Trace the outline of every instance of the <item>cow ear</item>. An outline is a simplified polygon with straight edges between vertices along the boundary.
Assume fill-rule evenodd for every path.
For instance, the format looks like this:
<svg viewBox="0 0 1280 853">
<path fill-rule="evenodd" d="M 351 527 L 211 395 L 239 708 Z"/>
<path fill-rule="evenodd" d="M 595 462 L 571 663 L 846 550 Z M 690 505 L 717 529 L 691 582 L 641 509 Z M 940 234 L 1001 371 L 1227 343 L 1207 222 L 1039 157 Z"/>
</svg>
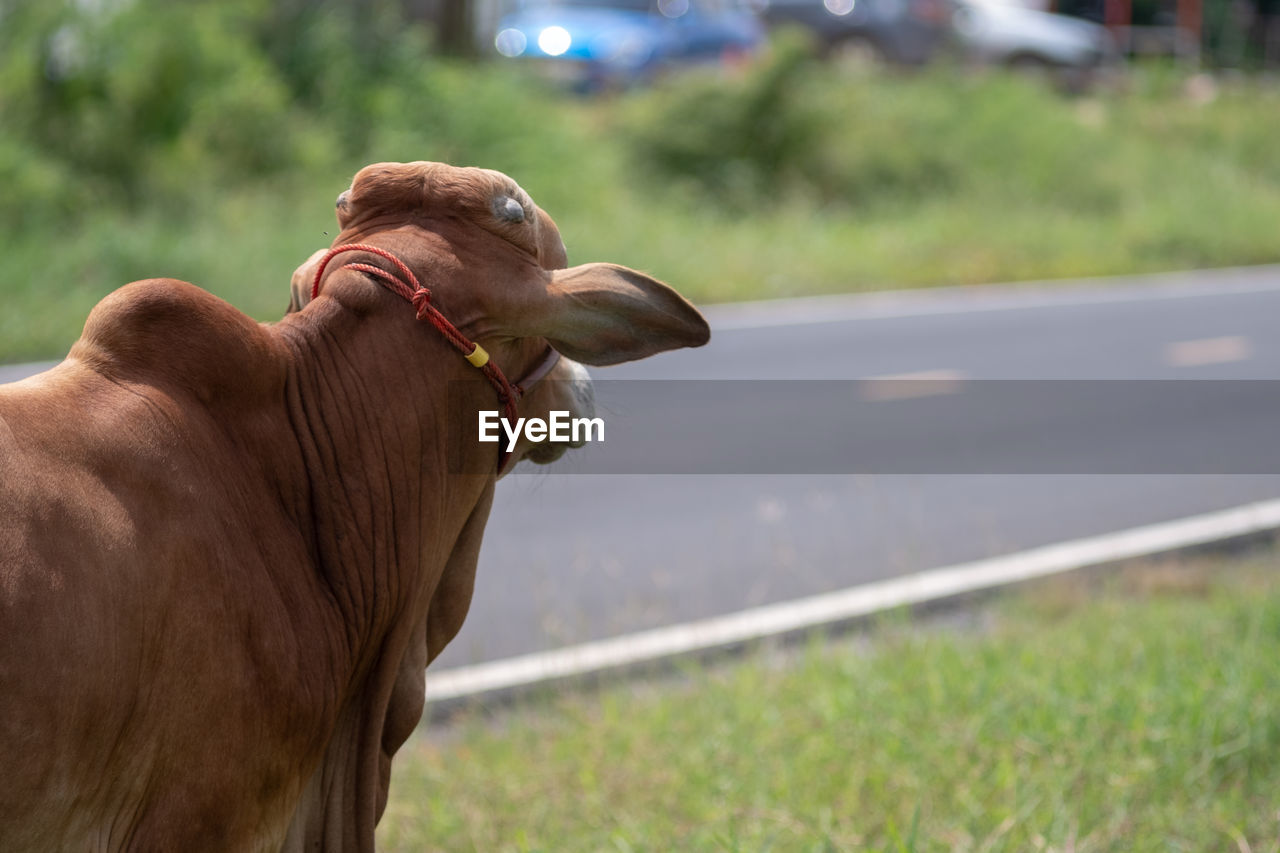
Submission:
<svg viewBox="0 0 1280 853">
<path fill-rule="evenodd" d="M 551 272 L 544 298 L 525 318 L 532 328 L 528 331 L 544 337 L 560 352 L 572 359 L 589 365 L 607 365 L 644 358 L 671 349 L 702 346 L 709 340 L 710 330 L 706 320 L 690 303 L 665 284 L 642 273 L 618 265 L 594 263 Z"/>
<path fill-rule="evenodd" d="M 301 265 L 292 274 L 290 287 L 291 293 L 289 307 L 287 313 L 293 313 L 300 310 L 310 301 L 312 283 L 317 265 L 328 249 L 324 248 L 316 251 Z"/>
</svg>

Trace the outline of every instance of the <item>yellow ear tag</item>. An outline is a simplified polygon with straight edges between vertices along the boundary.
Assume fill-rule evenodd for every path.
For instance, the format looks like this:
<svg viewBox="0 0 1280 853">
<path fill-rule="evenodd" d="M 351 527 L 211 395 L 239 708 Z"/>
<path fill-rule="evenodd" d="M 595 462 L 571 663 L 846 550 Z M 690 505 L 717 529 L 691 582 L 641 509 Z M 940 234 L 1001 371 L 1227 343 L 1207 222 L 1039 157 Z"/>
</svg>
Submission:
<svg viewBox="0 0 1280 853">
<path fill-rule="evenodd" d="M 464 357 L 474 366 L 481 369 L 489 360 L 489 354 L 479 344 L 475 344 L 475 349 Z"/>
</svg>

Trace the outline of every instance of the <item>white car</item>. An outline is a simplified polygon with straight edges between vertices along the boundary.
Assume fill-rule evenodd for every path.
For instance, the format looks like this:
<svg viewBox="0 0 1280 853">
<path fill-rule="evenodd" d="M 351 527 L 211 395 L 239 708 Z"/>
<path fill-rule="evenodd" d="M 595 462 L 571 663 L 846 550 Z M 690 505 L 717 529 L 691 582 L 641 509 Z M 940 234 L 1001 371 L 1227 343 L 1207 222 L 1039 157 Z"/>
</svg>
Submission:
<svg viewBox="0 0 1280 853">
<path fill-rule="evenodd" d="M 1085 20 L 1028 8 L 1010 0 L 957 0 L 953 21 L 956 38 L 965 54 L 978 62 L 1050 73 L 1066 86 L 1076 88 L 1086 85 L 1095 74 L 1116 63 L 1118 56 L 1115 41 L 1103 26 Z"/>
</svg>

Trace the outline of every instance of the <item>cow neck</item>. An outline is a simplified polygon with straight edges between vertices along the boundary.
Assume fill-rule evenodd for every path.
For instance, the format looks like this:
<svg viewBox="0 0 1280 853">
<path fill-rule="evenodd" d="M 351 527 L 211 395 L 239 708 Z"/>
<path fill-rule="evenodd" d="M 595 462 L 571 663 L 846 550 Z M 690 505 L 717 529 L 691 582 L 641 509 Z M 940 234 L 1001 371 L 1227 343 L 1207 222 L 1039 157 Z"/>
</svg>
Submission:
<svg viewBox="0 0 1280 853">
<path fill-rule="evenodd" d="M 548 374 L 559 360 L 560 354 L 548 345 L 542 357 L 514 384 L 509 382 L 505 374 L 484 348 L 469 339 L 431 303 L 431 292 L 402 260 L 392 252 L 366 243 L 350 243 L 333 247 L 319 261 L 311 284 L 311 300 L 319 295 L 324 272 L 336 255 L 351 252 L 366 252 L 388 260 L 394 267 L 394 272 L 369 263 L 355 262 L 344 264 L 341 269 L 358 271 L 367 275 L 413 305 L 417 320 L 427 322 L 474 367 L 479 369 L 494 389 L 503 407 L 503 417 L 513 425 L 518 419 L 518 403 L 529 388 Z M 498 474 L 502 474 L 510 464 L 512 457 L 504 445 L 498 442 Z"/>
<path fill-rule="evenodd" d="M 412 317 L 381 300 L 371 309 L 364 305 L 346 307 L 343 299 L 331 299 L 283 320 L 296 346 L 290 404 L 311 484 L 309 515 L 319 564 L 335 588 L 335 597 L 358 623 L 374 631 L 388 615 L 378 611 L 410 594 L 402 584 L 443 562 L 455 537 L 494 476 L 454 474 L 450 471 L 482 471 L 493 463 L 488 449 L 476 442 L 449 447 L 450 391 L 464 395 L 460 402 L 480 410 L 488 397 L 485 385 L 467 380 L 470 368 L 456 361 L 438 337 L 424 336 Z M 426 530 L 442 541 L 421 541 Z M 405 370 L 405 364 L 428 365 L 427 369 Z M 461 460 L 451 460 L 449 453 L 466 454 Z"/>
<path fill-rule="evenodd" d="M 404 735 L 394 723 L 421 714 L 421 704 L 397 711 L 408 693 L 420 704 L 421 690 L 400 687 L 406 677 L 420 677 L 427 655 L 433 602 L 443 589 L 456 599 L 474 573 L 474 554 L 455 554 L 468 529 L 478 534 L 487 518 L 494 482 L 489 450 L 477 442 L 466 442 L 462 471 L 489 470 L 485 475 L 451 474 L 448 441 L 451 390 L 466 396 L 460 402 L 477 410 L 491 404 L 491 393 L 437 336 L 424 334 L 411 314 L 389 299 L 370 299 L 362 277 L 358 291 L 331 277 L 333 297 L 281 322 L 291 343 L 290 405 L 310 482 L 307 513 L 317 565 L 333 598 L 348 657 L 337 677 L 346 687 L 330 744 L 301 799 L 290 837 L 299 850 L 371 850 L 373 827 L 385 796 L 385 766 Z"/>
</svg>

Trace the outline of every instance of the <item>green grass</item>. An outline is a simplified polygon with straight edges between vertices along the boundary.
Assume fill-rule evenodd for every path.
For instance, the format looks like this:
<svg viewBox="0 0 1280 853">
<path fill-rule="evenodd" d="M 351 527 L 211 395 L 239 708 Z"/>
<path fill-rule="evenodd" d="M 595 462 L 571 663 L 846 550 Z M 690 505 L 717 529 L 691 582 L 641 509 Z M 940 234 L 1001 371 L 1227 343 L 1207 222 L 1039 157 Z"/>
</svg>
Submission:
<svg viewBox="0 0 1280 853">
<path fill-rule="evenodd" d="M 983 282 L 1080 277 L 1280 261 L 1275 225 L 1280 219 L 1280 89 L 1260 80 L 1230 83 L 1208 104 L 1185 97 L 1178 77 L 1139 70 L 1124 88 L 1074 100 L 1001 74 L 834 77 L 825 67 L 800 61 L 785 75 L 763 67 L 738 79 L 684 77 L 654 91 L 589 102 L 565 98 L 491 69 L 479 74 L 443 64 L 392 109 L 396 119 L 368 131 L 367 153 L 354 158 L 320 152 L 284 171 L 233 184 L 213 165 L 207 171 L 176 155 L 160 173 L 163 192 L 125 205 L 100 192 L 68 222 L 52 214 L 10 224 L 0 275 L 0 361 L 61 356 L 78 335 L 88 310 L 107 292 L 132 279 L 164 275 L 192 280 L 262 320 L 281 316 L 293 267 L 333 236 L 332 200 L 362 163 L 378 159 L 439 159 L 497 167 L 514 175 L 559 222 L 573 261 L 610 260 L 649 270 L 700 302 Z M 22 170 L 24 192 L 38 193 L 42 173 Z M 786 94 L 760 114 L 761 94 L 772 86 Z"/>
<path fill-rule="evenodd" d="M 963 626 L 889 618 L 856 641 L 814 642 L 799 650 L 761 649 L 734 663 L 684 667 L 679 674 L 524 700 L 515 708 L 488 715 L 477 710 L 414 736 L 395 761 L 390 803 L 379 831 L 380 849 L 513 851 L 834 850 L 1146 851 L 1277 850 L 1280 814 L 1280 557 L 1272 550 L 1235 564 L 1224 561 L 1138 566 L 1101 584 L 1066 579 L 1008 595 Z"/>
<path fill-rule="evenodd" d="M 336 232 L 332 211 L 334 199 L 349 177 L 333 179 L 332 186 L 254 187 L 215 193 L 199 211 L 142 210 L 135 213 L 107 212 L 88 214 L 73 233 L 29 233 L 9 242 L 0 271 L 0 362 L 63 355 L 78 336 L 90 309 L 106 294 L 129 281 L 155 277 L 174 277 L 194 282 L 261 320 L 280 319 L 288 303 L 290 274 L 314 250 L 328 244 Z"/>
</svg>

